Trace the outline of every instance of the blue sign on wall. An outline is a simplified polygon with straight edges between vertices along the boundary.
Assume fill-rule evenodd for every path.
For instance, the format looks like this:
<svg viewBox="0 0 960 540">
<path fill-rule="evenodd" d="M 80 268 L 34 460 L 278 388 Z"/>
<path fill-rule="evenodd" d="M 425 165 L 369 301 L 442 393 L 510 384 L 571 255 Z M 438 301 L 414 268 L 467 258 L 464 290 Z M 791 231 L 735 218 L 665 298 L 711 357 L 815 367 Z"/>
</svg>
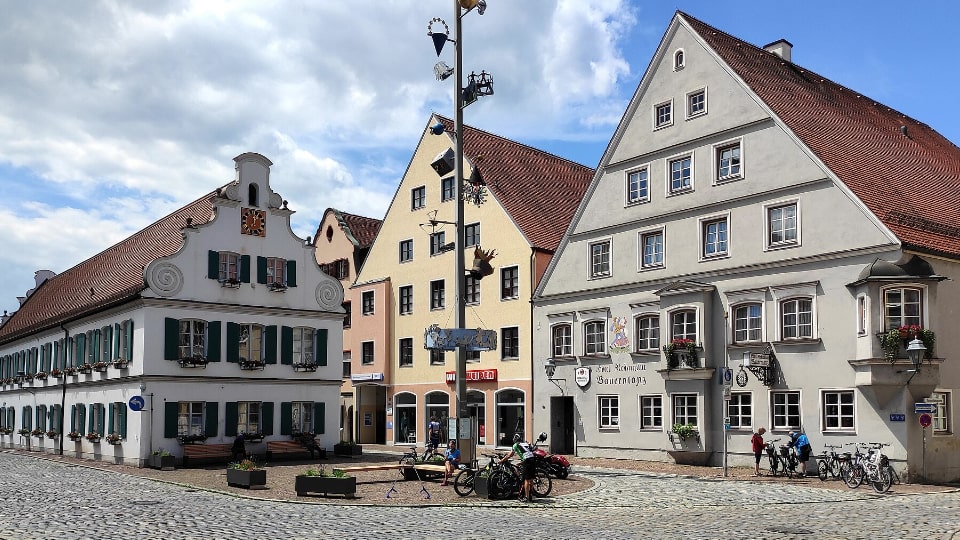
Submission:
<svg viewBox="0 0 960 540">
<path fill-rule="evenodd" d="M 905 414 L 896 414 L 892 413 L 889 415 L 891 423 L 892 422 L 904 422 L 905 420 Z"/>
<path fill-rule="evenodd" d="M 141 396 L 134 396 L 129 399 L 129 406 L 131 410 L 136 411 L 140 411 L 144 408 L 145 404 L 145 399 Z"/>
</svg>

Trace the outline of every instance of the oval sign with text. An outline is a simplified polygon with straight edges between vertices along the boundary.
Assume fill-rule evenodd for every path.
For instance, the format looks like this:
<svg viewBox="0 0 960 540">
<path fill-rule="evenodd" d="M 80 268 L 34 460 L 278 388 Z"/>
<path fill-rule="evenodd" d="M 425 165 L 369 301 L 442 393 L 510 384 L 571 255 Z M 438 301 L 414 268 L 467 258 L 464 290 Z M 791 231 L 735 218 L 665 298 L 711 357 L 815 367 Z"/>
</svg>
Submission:
<svg viewBox="0 0 960 540">
<path fill-rule="evenodd" d="M 576 384 L 582 388 L 587 386 L 590 381 L 590 368 L 586 367 L 580 367 L 575 370 L 575 380 Z"/>
</svg>

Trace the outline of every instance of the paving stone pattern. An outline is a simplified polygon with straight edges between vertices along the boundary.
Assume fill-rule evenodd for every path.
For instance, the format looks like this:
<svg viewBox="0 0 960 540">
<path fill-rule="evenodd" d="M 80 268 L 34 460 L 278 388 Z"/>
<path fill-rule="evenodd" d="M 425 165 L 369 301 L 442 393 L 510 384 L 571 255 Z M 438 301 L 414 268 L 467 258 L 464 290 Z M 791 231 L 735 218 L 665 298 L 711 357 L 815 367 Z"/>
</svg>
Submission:
<svg viewBox="0 0 960 540">
<path fill-rule="evenodd" d="M 507 501 L 441 506 L 346 505 L 335 502 L 312 503 L 260 500 L 253 491 L 247 497 L 11 452 L 0 452 L 0 539 L 127 539 L 392 538 L 496 539 L 513 538 L 561 539 L 680 538 L 872 538 L 951 538 L 960 527 L 960 494 L 957 490 L 880 496 L 862 488 L 855 490 L 822 489 L 818 481 L 780 482 L 735 482 L 626 470 L 580 466 L 579 474 L 593 481 L 594 486 L 581 492 L 529 504 Z"/>
</svg>

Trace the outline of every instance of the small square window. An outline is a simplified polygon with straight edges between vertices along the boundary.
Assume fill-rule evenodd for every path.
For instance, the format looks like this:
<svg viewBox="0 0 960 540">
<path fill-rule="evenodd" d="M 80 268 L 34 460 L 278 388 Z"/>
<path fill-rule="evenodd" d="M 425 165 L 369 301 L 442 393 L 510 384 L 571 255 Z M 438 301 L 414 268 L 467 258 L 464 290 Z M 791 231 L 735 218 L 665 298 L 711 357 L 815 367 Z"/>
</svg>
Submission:
<svg viewBox="0 0 960 540">
<path fill-rule="evenodd" d="M 723 181 L 741 177 L 741 152 L 740 143 L 735 144 L 722 147 L 717 150 L 717 181 Z"/>
<path fill-rule="evenodd" d="M 665 102 L 655 106 L 655 128 L 665 127 L 671 125 L 673 121 L 672 114 L 672 102 Z"/>
<path fill-rule="evenodd" d="M 610 241 L 603 241 L 590 244 L 590 278 L 607 277 L 611 275 L 610 260 Z"/>
<path fill-rule="evenodd" d="M 663 423 L 663 413 L 662 396 L 656 395 L 640 396 L 641 420 L 641 429 L 662 429 Z"/>
<path fill-rule="evenodd" d="M 772 248 L 796 245 L 799 241 L 799 229 L 798 210 L 796 202 L 790 204 L 775 206 L 767 208 L 768 246 Z"/>
<path fill-rule="evenodd" d="M 602 429 L 619 428 L 619 396 L 598 396 L 598 426 Z"/>
<path fill-rule="evenodd" d="M 706 94 L 705 90 L 698 90 L 687 95 L 687 116 L 690 118 L 706 114 L 707 110 L 706 103 Z"/>
<path fill-rule="evenodd" d="M 649 200 L 649 187 L 648 168 L 646 167 L 633 171 L 627 173 L 627 203 L 632 204 Z"/>
<path fill-rule="evenodd" d="M 692 188 L 692 156 L 687 156 L 669 161 L 669 190 L 671 194 L 689 190 Z"/>
</svg>

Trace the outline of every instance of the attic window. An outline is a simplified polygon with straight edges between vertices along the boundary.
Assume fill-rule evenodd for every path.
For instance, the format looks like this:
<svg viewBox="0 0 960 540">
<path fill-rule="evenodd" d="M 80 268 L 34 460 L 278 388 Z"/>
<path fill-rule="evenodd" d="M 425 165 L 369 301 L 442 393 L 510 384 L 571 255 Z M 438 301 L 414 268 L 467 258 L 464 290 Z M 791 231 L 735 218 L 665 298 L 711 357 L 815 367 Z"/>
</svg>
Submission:
<svg viewBox="0 0 960 540">
<path fill-rule="evenodd" d="M 332 227 L 333 226 L 328 226 L 328 227 L 325 234 L 328 241 L 328 242 L 333 240 L 332 239 L 334 233 Z"/>
<path fill-rule="evenodd" d="M 675 51 L 674 60 L 674 69 L 675 71 L 683 69 L 685 65 L 685 58 L 684 51 L 682 49 Z"/>
<path fill-rule="evenodd" d="M 250 184 L 248 190 L 248 197 L 249 205 L 255 207 L 259 206 L 258 199 L 258 186 L 255 184 Z"/>
</svg>

